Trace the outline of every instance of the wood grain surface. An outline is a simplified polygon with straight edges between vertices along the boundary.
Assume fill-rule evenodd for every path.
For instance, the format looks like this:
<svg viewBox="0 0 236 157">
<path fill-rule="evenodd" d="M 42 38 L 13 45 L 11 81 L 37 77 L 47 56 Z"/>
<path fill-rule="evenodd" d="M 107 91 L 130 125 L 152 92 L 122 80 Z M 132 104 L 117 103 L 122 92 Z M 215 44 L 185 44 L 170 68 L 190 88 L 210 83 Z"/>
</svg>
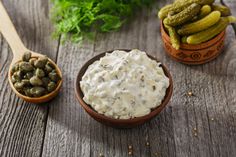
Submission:
<svg viewBox="0 0 236 157">
<path fill-rule="evenodd" d="M 47 55 L 57 62 L 62 71 L 64 80 L 63 88 L 58 96 L 48 104 L 37 105 L 26 103 L 18 98 L 11 90 L 7 81 L 7 71 L 12 58 L 12 54 L 5 40 L 0 35 L 0 157 L 67 157 L 97 157 L 101 154 L 107 157 L 128 157 L 128 145 L 133 146 L 133 157 L 236 157 L 236 42 L 235 30 L 230 26 L 227 30 L 227 36 L 224 53 L 215 60 L 207 64 L 199 66 L 188 66 L 172 61 L 164 52 L 160 34 L 160 24 L 156 17 L 156 8 L 159 8 L 172 1 L 168 0 L 158 0 L 152 9 L 139 11 L 135 19 L 124 27 L 118 32 L 106 34 L 97 34 L 95 42 L 87 42 L 80 46 L 76 44 L 69 43 L 61 44 L 60 39 L 54 41 L 51 37 L 53 26 L 49 19 L 50 2 L 39 0 L 2 0 L 17 30 L 25 45 L 30 49 Z M 76 75 L 83 64 L 90 58 L 104 51 L 118 48 L 137 48 L 145 51 L 160 59 L 171 71 L 174 82 L 174 93 L 172 99 L 164 111 L 150 122 L 133 129 L 116 129 L 105 126 L 95 121 L 87 115 L 77 101 L 74 92 L 74 83 Z M 236 0 L 224 0 L 223 3 L 231 8 L 233 15 L 236 15 Z M 192 97 L 185 95 L 190 91 L 194 93 Z"/>
</svg>

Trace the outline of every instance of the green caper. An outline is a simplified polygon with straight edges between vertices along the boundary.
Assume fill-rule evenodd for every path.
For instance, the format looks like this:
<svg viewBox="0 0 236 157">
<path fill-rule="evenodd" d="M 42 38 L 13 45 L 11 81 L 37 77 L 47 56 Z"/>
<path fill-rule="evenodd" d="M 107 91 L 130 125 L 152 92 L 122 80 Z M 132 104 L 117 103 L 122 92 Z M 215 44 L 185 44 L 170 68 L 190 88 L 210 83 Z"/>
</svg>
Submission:
<svg viewBox="0 0 236 157">
<path fill-rule="evenodd" d="M 39 97 L 43 95 L 44 95 L 44 94 L 46 90 L 45 88 L 38 86 L 34 87 L 33 86 L 30 90 L 30 94 L 34 96 L 35 97 Z"/>
<path fill-rule="evenodd" d="M 50 73 L 53 69 L 48 63 L 44 66 L 46 67 L 44 68 L 47 73 Z"/>
<path fill-rule="evenodd" d="M 40 57 L 34 62 L 34 66 L 37 68 L 44 68 L 44 67 L 46 64 L 48 60 L 49 59 L 45 56 L 41 56 L 43 57 Z"/>
<path fill-rule="evenodd" d="M 29 96 L 27 97 L 32 97 L 32 95 L 30 91 L 30 87 L 24 87 L 23 89 L 24 95 Z"/>
<path fill-rule="evenodd" d="M 16 82 L 15 84 L 14 82 L 14 87 L 18 90 L 23 89 L 24 85 L 22 82 Z"/>
<path fill-rule="evenodd" d="M 18 81 L 14 76 L 13 74 L 11 77 L 11 80 L 13 84 L 17 82 Z"/>
<path fill-rule="evenodd" d="M 46 56 L 44 56 L 37 58 L 31 58 L 32 56 L 31 52 L 25 52 L 23 56 L 22 57 L 22 61 L 13 65 L 11 71 L 11 80 L 15 87 L 17 91 L 24 95 L 31 97 L 38 97 L 47 94 L 52 91 L 56 88 L 56 84 L 59 79 L 61 79 L 56 70 L 55 69 L 54 65 L 50 62 Z"/>
<path fill-rule="evenodd" d="M 48 84 L 47 89 L 50 93 L 51 92 L 56 88 L 56 83 L 52 81 Z"/>
<path fill-rule="evenodd" d="M 44 88 L 45 87 L 47 87 L 50 81 L 51 80 L 47 77 L 44 77 L 41 79 L 43 83 Z"/>
<path fill-rule="evenodd" d="M 49 61 L 48 60 L 47 65 L 48 65 L 53 68 L 54 68 L 54 65 Z"/>
<path fill-rule="evenodd" d="M 60 79 L 59 75 L 55 72 L 54 73 L 53 71 L 48 74 L 48 75 L 51 80 L 55 82 L 57 82 L 59 79 L 60 81 Z"/>
<path fill-rule="evenodd" d="M 11 73 L 13 73 L 19 70 L 19 63 L 16 63 L 12 66 Z"/>
<path fill-rule="evenodd" d="M 18 82 L 20 82 L 22 76 L 22 72 L 18 71 L 14 73 L 13 74 L 11 77 L 11 79 L 13 83 Z"/>
<path fill-rule="evenodd" d="M 45 75 L 45 73 L 42 69 L 38 68 L 37 68 L 35 72 L 36 73 L 34 74 L 40 78 L 44 77 Z"/>
<path fill-rule="evenodd" d="M 23 76 L 23 72 L 21 71 L 16 71 L 12 76 L 16 77 L 15 78 L 15 79 L 20 80 L 21 80 Z"/>
<path fill-rule="evenodd" d="M 28 72 L 34 70 L 34 67 L 28 62 L 21 62 L 20 64 L 19 62 L 19 67 L 21 71 L 26 72 Z"/>
<path fill-rule="evenodd" d="M 48 57 L 44 55 L 44 56 L 39 57 L 39 60 L 43 61 L 45 65 L 48 61 Z"/>
<path fill-rule="evenodd" d="M 16 75 L 12 75 L 11 78 L 11 80 L 13 84 L 17 82 L 20 82 L 20 80 Z"/>
<path fill-rule="evenodd" d="M 33 77 L 34 73 L 33 75 L 33 72 L 28 72 L 24 75 L 24 79 L 31 79 L 29 78 Z"/>
<path fill-rule="evenodd" d="M 32 76 L 34 77 L 30 78 L 30 84 L 34 86 L 39 86 L 43 85 L 43 83 L 41 79 L 36 76 Z"/>
<path fill-rule="evenodd" d="M 25 86 L 29 86 L 30 85 L 30 81 L 27 79 L 22 79 L 21 81 L 24 85 Z"/>
<path fill-rule="evenodd" d="M 22 57 L 22 61 L 28 62 L 30 60 L 31 56 L 31 52 L 25 52 Z"/>
<path fill-rule="evenodd" d="M 31 58 L 29 61 L 30 64 L 34 66 L 34 62 L 38 59 L 34 58 Z"/>
</svg>

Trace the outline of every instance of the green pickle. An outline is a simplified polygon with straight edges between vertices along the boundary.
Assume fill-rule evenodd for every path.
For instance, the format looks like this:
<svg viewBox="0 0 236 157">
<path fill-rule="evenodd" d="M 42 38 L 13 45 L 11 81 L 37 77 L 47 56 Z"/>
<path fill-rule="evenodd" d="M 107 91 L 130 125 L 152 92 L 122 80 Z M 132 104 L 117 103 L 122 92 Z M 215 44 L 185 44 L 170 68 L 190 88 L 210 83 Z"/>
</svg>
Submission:
<svg viewBox="0 0 236 157">
<path fill-rule="evenodd" d="M 187 41 L 188 44 L 199 44 L 207 41 L 211 39 L 220 33 L 225 30 L 228 25 L 228 24 L 233 23 L 235 23 L 236 22 L 236 18 L 232 16 L 227 16 L 229 17 L 221 17 L 219 21 L 219 22 L 216 23 L 216 24 L 209 28 L 198 33 L 188 36 Z"/>
<path fill-rule="evenodd" d="M 218 22 L 220 20 L 221 14 L 219 11 L 214 11 L 210 13 L 210 14 L 203 18 L 195 22 L 188 24 L 184 25 L 179 29 L 178 30 L 178 34 L 183 35 L 187 35 L 196 33 L 204 30 L 212 26 Z"/>
<path fill-rule="evenodd" d="M 201 8 L 200 4 L 194 3 L 192 4 L 185 9 L 179 13 L 172 16 L 167 17 L 164 21 L 165 24 L 171 26 L 176 26 L 181 25 L 187 22 L 197 15 L 199 12 Z"/>
<path fill-rule="evenodd" d="M 172 26 L 165 25 L 165 27 L 168 31 L 170 38 L 172 46 L 177 50 L 179 50 L 180 46 L 180 38 L 175 29 L 176 28 L 170 27 Z"/>
<path fill-rule="evenodd" d="M 210 4 L 214 3 L 214 0 L 177 0 L 175 3 L 168 5 L 162 8 L 158 13 L 159 18 L 163 20 L 165 18 L 166 18 L 169 12 L 179 13 L 180 12 L 191 5 L 191 4 L 196 3 L 201 5 Z"/>
<path fill-rule="evenodd" d="M 187 44 L 187 36 L 184 36 L 181 38 L 181 42 L 185 44 Z"/>
<path fill-rule="evenodd" d="M 222 16 L 227 16 L 231 15 L 231 12 L 229 8 L 225 6 L 221 5 L 214 5 L 216 4 L 212 5 L 213 10 L 218 11 L 220 11 Z"/>
<path fill-rule="evenodd" d="M 202 7 L 199 14 L 199 19 L 204 17 L 211 13 L 212 10 L 210 5 L 206 5 L 202 6 Z"/>
</svg>

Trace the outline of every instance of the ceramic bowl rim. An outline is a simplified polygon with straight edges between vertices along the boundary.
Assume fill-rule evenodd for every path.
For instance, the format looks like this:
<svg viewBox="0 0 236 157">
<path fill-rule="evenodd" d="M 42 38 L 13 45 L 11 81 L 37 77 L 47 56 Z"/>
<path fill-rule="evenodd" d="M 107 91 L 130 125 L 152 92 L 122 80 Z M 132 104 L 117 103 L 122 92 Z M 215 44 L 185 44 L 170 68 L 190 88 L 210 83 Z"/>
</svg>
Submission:
<svg viewBox="0 0 236 157">
<path fill-rule="evenodd" d="M 170 84 L 167 90 L 166 89 L 166 93 L 165 97 L 162 102 L 161 105 L 153 109 L 152 110 L 149 114 L 141 117 L 139 117 L 128 119 L 117 119 L 109 117 L 106 116 L 97 112 L 93 109 L 88 104 L 83 101 L 83 96 L 82 91 L 80 87 L 80 81 L 82 78 L 82 77 L 90 64 L 104 56 L 105 56 L 106 53 L 110 53 L 114 51 L 115 50 L 109 50 L 111 51 L 106 51 L 95 56 L 88 60 L 81 68 L 77 75 L 75 83 L 75 90 L 76 96 L 81 106 L 87 111 L 85 112 L 90 112 L 90 117 L 91 115 L 91 114 L 97 118 L 101 119 L 101 120 L 110 122 L 111 123 L 117 123 L 128 124 L 138 122 L 144 120 L 144 119 L 147 120 L 158 115 L 160 111 L 158 112 L 159 109 L 163 110 L 168 103 L 172 95 L 173 91 L 173 82 L 172 77 L 170 73 L 164 65 L 162 63 L 161 66 L 162 66 L 166 76 L 169 78 Z M 147 54 L 149 58 L 158 62 L 160 61 L 156 59 L 156 58 L 148 54 Z M 117 50 L 122 50 L 128 52 L 131 50 L 125 49 L 119 49 Z"/>
</svg>

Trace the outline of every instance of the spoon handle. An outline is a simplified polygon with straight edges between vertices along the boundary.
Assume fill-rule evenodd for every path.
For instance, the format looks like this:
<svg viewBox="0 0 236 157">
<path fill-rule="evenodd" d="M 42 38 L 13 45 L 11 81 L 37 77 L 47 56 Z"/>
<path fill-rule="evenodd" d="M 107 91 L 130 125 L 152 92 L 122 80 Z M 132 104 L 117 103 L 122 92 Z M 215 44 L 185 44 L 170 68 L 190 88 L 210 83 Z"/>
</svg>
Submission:
<svg viewBox="0 0 236 157">
<path fill-rule="evenodd" d="M 23 53 L 27 50 L 19 37 L 16 31 L 14 26 L 9 17 L 1 1 L 0 2 L 0 31 L 5 38 L 6 40 L 10 46 L 14 55 L 14 59 L 20 59 Z"/>
</svg>

